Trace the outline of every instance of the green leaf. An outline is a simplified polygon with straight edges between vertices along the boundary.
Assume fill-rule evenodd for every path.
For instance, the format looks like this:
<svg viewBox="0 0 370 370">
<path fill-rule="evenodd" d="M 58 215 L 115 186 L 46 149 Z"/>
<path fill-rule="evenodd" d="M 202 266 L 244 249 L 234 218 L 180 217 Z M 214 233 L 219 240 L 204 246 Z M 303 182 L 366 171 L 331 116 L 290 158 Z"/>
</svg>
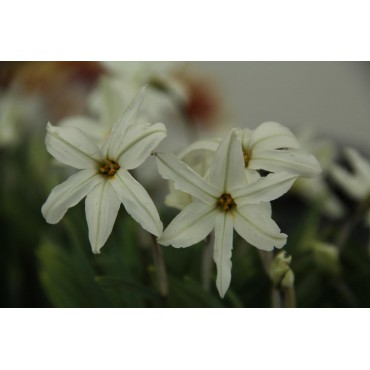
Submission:
<svg viewBox="0 0 370 370">
<path fill-rule="evenodd" d="M 84 269 L 80 269 L 81 263 L 73 257 L 66 247 L 46 239 L 41 244 L 36 252 L 40 265 L 40 277 L 41 283 L 47 295 L 52 303 L 55 307 L 109 307 L 113 304 L 111 302 L 94 280 L 92 270 L 87 275 Z"/>
<path fill-rule="evenodd" d="M 94 279 L 99 285 L 117 295 L 117 293 L 121 291 L 126 297 L 131 296 L 132 298 L 131 302 L 137 302 L 140 297 L 142 304 L 144 300 L 151 301 L 154 305 L 160 305 L 162 300 L 161 296 L 156 292 L 136 282 L 123 279 L 118 277 L 108 276 L 98 276 Z M 132 307 L 139 307 L 137 304 Z M 143 306 L 143 304 L 140 305 Z"/>
<path fill-rule="evenodd" d="M 169 278 L 170 288 L 169 303 L 171 307 L 201 307 L 199 308 L 208 307 L 224 307 L 222 300 L 219 298 L 217 298 L 210 293 L 205 291 L 196 281 L 189 277 L 179 278 L 171 277 Z"/>
</svg>

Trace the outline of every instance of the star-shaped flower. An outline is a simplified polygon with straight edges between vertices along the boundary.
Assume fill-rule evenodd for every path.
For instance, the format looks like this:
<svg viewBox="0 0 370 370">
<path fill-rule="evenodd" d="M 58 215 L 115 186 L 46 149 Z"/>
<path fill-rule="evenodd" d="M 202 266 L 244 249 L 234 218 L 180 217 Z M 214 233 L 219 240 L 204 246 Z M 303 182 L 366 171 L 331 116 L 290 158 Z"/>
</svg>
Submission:
<svg viewBox="0 0 370 370">
<path fill-rule="evenodd" d="M 298 175 L 283 172 L 276 174 L 270 174 L 251 183 L 247 183 L 244 171 L 244 160 L 241 144 L 234 130 L 221 142 L 215 154 L 207 176 L 203 178 L 175 156 L 171 154 L 156 153 L 159 172 L 166 179 L 173 181 L 176 188 L 192 195 L 192 202 L 181 211 L 169 225 L 158 240 L 161 245 L 171 245 L 177 248 L 187 247 L 201 241 L 213 230 L 215 231 L 214 258 L 217 268 L 217 275 L 216 284 L 221 297 L 225 295 L 231 280 L 231 260 L 233 240 L 233 229 L 249 243 L 260 249 L 271 251 L 274 247 L 281 248 L 286 244 L 287 235 L 282 233 L 277 225 L 271 218 L 271 209 L 268 202 L 281 196 L 291 187 Z"/>
<path fill-rule="evenodd" d="M 145 87 L 139 92 L 128 108 L 113 127 L 110 134 L 100 148 L 83 132 L 77 128 L 70 126 L 56 127 L 48 123 L 47 127 L 46 144 L 48 152 L 61 162 L 81 170 L 53 189 L 46 202 L 42 207 L 42 213 L 48 223 L 54 224 L 60 221 L 68 209 L 76 204 L 86 196 L 85 209 L 89 232 L 89 239 L 94 253 L 99 253 L 111 232 L 122 202 L 127 212 L 145 229 L 156 236 L 161 235 L 163 227 L 156 208 L 148 193 L 131 175 L 128 171 L 141 165 L 159 143 L 166 135 L 166 128 L 163 123 L 149 124 L 137 124 L 136 120 L 145 92 Z"/>
</svg>

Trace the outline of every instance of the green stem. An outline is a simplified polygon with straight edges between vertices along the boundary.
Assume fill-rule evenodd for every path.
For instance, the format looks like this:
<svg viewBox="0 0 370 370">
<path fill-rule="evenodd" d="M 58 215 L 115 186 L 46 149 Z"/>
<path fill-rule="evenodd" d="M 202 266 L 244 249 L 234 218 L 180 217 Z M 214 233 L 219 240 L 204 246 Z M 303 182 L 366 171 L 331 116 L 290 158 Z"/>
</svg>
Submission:
<svg viewBox="0 0 370 370">
<path fill-rule="evenodd" d="M 214 234 L 212 233 L 207 237 L 206 244 L 206 245 L 203 251 L 202 258 L 202 268 L 201 272 L 202 280 L 202 286 L 205 291 L 209 291 L 210 290 L 211 282 L 211 278 L 213 262 L 213 254 Z"/>
<path fill-rule="evenodd" d="M 155 236 L 151 235 L 153 243 L 152 244 L 153 255 L 154 263 L 156 268 L 156 272 L 158 281 L 158 288 L 161 295 L 164 300 L 166 300 L 168 296 L 168 279 L 167 274 L 166 267 L 162 250 L 157 241 Z"/>
<path fill-rule="evenodd" d="M 353 230 L 361 220 L 362 220 L 366 213 L 370 208 L 370 195 L 365 198 L 363 202 L 359 203 L 355 211 L 348 220 L 347 220 L 338 236 L 337 241 L 337 245 L 340 251 L 341 250 L 342 250 Z"/>
<path fill-rule="evenodd" d="M 296 306 L 296 298 L 295 291 L 294 287 L 290 287 L 288 288 L 284 288 L 283 291 L 283 300 L 284 304 L 283 307 L 288 308 L 295 308 Z"/>
<path fill-rule="evenodd" d="M 269 271 L 273 260 L 274 255 L 273 252 L 269 252 L 261 250 L 258 249 L 259 255 L 261 259 L 264 270 L 268 277 L 270 277 Z M 277 308 L 282 307 L 282 301 L 280 291 L 274 287 L 272 283 L 270 296 L 271 298 L 271 305 L 273 308 Z"/>
</svg>

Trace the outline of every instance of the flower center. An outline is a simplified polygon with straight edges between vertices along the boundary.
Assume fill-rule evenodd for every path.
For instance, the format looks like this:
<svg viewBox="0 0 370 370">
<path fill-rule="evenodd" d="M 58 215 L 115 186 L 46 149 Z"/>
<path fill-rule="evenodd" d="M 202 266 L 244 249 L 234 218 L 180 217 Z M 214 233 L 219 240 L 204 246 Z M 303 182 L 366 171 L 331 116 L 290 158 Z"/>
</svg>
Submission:
<svg viewBox="0 0 370 370">
<path fill-rule="evenodd" d="M 226 212 L 236 207 L 236 204 L 230 194 L 225 193 L 220 197 L 218 198 L 217 202 L 217 206 L 218 206 Z"/>
<path fill-rule="evenodd" d="M 120 167 L 121 166 L 117 163 L 111 160 L 108 159 L 101 163 L 101 167 L 99 167 L 99 172 L 103 175 L 110 177 L 114 176 L 116 172 Z"/>
<path fill-rule="evenodd" d="M 243 150 L 243 155 L 245 166 L 245 168 L 247 168 L 252 155 L 251 151 L 247 149 Z"/>
</svg>

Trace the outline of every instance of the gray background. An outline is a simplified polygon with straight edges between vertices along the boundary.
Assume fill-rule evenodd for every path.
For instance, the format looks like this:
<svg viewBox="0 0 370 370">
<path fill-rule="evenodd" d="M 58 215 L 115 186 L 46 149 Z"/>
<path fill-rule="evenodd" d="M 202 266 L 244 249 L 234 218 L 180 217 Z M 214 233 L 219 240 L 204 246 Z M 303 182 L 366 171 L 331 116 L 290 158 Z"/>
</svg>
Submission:
<svg viewBox="0 0 370 370">
<path fill-rule="evenodd" d="M 265 121 L 273 120 L 284 124 L 294 130 L 306 126 L 311 127 L 321 136 L 329 137 L 341 143 L 357 147 L 370 155 L 370 63 L 360 62 L 194 62 L 193 66 L 198 70 L 215 79 L 222 98 L 226 103 L 236 126 L 247 126 L 253 128 Z"/>
</svg>

